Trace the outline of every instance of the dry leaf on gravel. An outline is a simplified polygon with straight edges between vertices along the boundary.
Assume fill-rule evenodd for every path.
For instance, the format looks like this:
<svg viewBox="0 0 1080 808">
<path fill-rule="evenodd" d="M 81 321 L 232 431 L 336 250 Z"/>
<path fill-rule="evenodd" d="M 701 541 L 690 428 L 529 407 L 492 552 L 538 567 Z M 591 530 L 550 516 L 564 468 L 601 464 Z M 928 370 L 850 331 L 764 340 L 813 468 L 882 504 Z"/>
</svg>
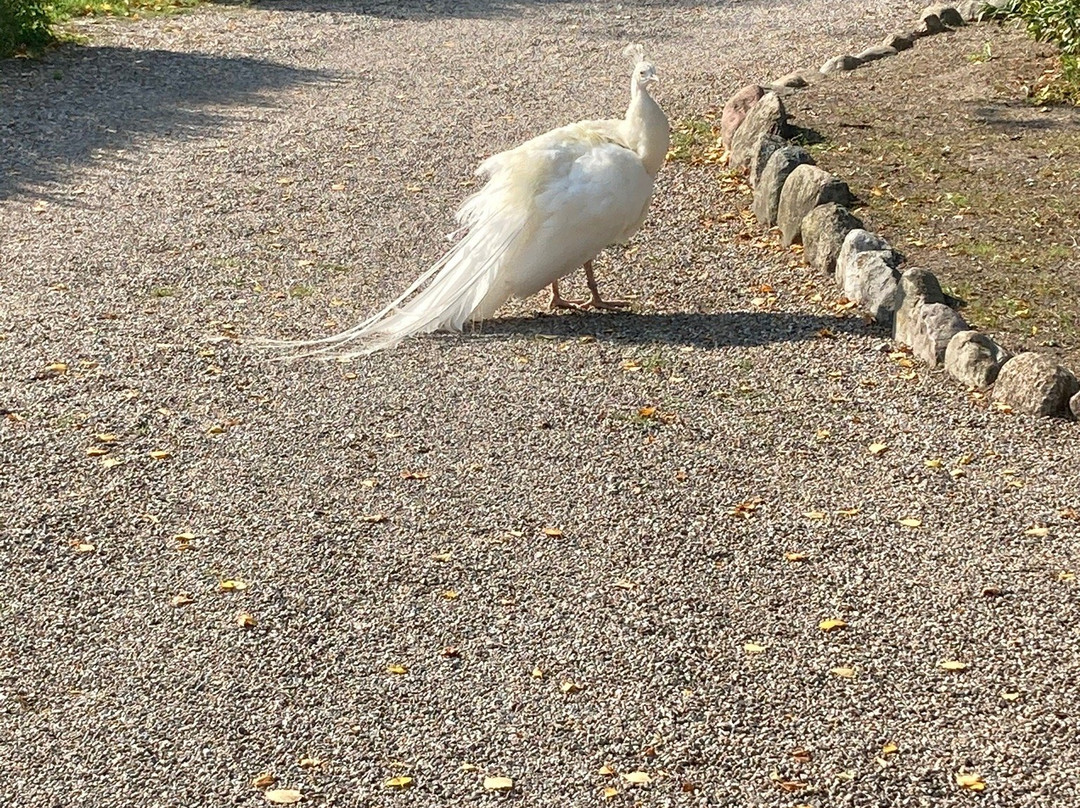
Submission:
<svg viewBox="0 0 1080 808">
<path fill-rule="evenodd" d="M 565 680 L 560 685 L 560 691 L 565 694 L 574 694 L 579 692 L 583 689 L 582 685 L 571 680 Z"/>
<path fill-rule="evenodd" d="M 253 779 L 250 784 L 254 788 L 259 789 L 263 789 L 273 785 L 276 780 L 276 776 L 268 772 L 264 772 Z"/>
<path fill-rule="evenodd" d="M 601 776 L 611 776 L 615 774 L 615 770 L 611 765 L 605 764 L 599 769 L 598 774 Z"/>
<path fill-rule="evenodd" d="M 888 445 L 881 443 L 871 443 L 868 448 L 869 453 L 874 456 L 879 456 L 888 450 Z"/>
<path fill-rule="evenodd" d="M 765 647 L 754 643 L 745 643 L 744 648 L 745 652 L 749 654 L 761 654 L 766 650 Z"/>
<path fill-rule="evenodd" d="M 320 766 L 325 762 L 322 759 L 310 756 L 306 756 L 299 760 L 299 765 L 303 768 L 316 768 Z"/>
<path fill-rule="evenodd" d="M 899 518 L 898 523 L 906 527 L 915 528 L 922 526 L 922 520 L 918 518 L 910 517 Z"/>
<path fill-rule="evenodd" d="M 620 793 L 616 788 L 608 786 L 602 789 L 601 794 L 604 799 L 612 799 Z"/>
<path fill-rule="evenodd" d="M 945 670 L 955 672 L 960 672 L 966 670 L 970 667 L 969 663 L 955 660 L 947 660 L 939 663 L 939 667 Z"/>
<path fill-rule="evenodd" d="M 242 591 L 247 589 L 249 585 L 246 581 L 239 579 L 224 579 L 219 582 L 218 589 L 223 592 L 229 592 Z"/>
<path fill-rule="evenodd" d="M 563 531 L 559 528 L 555 527 L 546 527 L 542 529 L 542 533 L 546 536 L 553 538 L 559 538 L 564 535 Z"/>
<path fill-rule="evenodd" d="M 882 749 L 880 754 L 884 757 L 887 757 L 899 751 L 899 747 L 894 743 L 890 742 L 885 745 Z"/>
<path fill-rule="evenodd" d="M 851 679 L 855 677 L 856 671 L 850 667 L 833 667 L 830 672 L 833 674 L 842 678 L 846 678 Z"/>
<path fill-rule="evenodd" d="M 187 592 L 181 592 L 171 598 L 171 603 L 173 606 L 178 608 L 190 604 L 195 601 Z"/>
<path fill-rule="evenodd" d="M 1049 527 L 1035 525 L 1029 528 L 1024 531 L 1024 535 L 1042 538 L 1049 536 Z"/>
<path fill-rule="evenodd" d="M 149 452 L 149 455 L 151 458 L 160 460 L 167 459 L 172 457 L 172 452 L 167 450 L 154 450 Z"/>
<path fill-rule="evenodd" d="M 413 782 L 413 778 L 406 776 L 398 776 L 385 780 L 384 787 L 392 789 L 404 790 L 412 786 Z"/>
<path fill-rule="evenodd" d="M 507 777 L 487 777 L 483 782 L 484 789 L 494 791 L 504 791 L 512 789 L 513 785 L 512 779 Z"/>
<path fill-rule="evenodd" d="M 256 626 L 256 618 L 249 612 L 244 611 L 237 614 L 236 619 L 236 624 L 242 628 L 251 628 Z"/>
<path fill-rule="evenodd" d="M 387 666 L 387 671 L 392 674 L 399 675 L 403 675 L 408 673 L 408 669 L 406 666 L 399 664 L 392 664 Z"/>
<path fill-rule="evenodd" d="M 806 554 L 797 552 L 788 552 L 783 555 L 786 561 L 794 563 L 806 561 L 810 557 Z"/>
<path fill-rule="evenodd" d="M 544 678 L 545 674 L 544 670 L 539 667 L 540 666 L 536 666 L 531 670 L 531 675 L 533 678 L 540 679 Z"/>
<path fill-rule="evenodd" d="M 285 805 L 298 803 L 302 798 L 302 793 L 294 789 L 275 789 L 264 792 L 264 797 L 267 802 L 274 804 Z"/>
<path fill-rule="evenodd" d="M 652 778 L 646 772 L 640 771 L 634 771 L 620 775 L 621 778 L 632 785 L 646 785 L 652 782 Z"/>
<path fill-rule="evenodd" d="M 843 619 L 835 618 L 822 620 L 819 624 L 820 631 L 829 632 L 839 630 L 844 628 L 848 625 Z"/>
<path fill-rule="evenodd" d="M 986 788 L 986 784 L 981 776 L 977 774 L 963 774 L 957 773 L 955 777 L 957 785 L 966 790 L 977 791 L 982 791 Z"/>
<path fill-rule="evenodd" d="M 796 761 L 800 763 L 808 763 L 812 758 L 812 752 L 802 747 L 798 747 L 791 750 L 789 754 Z"/>
<path fill-rule="evenodd" d="M 803 516 L 811 520 L 823 520 L 825 517 L 825 513 L 821 511 L 808 511 L 803 513 Z"/>
</svg>

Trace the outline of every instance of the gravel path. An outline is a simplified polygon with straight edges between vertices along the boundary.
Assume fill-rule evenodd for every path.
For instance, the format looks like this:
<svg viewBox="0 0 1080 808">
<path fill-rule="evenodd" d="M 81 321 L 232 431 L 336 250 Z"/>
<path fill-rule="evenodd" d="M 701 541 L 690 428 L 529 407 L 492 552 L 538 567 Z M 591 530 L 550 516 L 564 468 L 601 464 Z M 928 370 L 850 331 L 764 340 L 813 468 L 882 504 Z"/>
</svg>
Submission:
<svg viewBox="0 0 1080 808">
<path fill-rule="evenodd" d="M 1080 429 L 991 411 L 926 369 L 911 377 L 889 357 L 886 335 L 826 306 L 831 290 L 772 252 L 741 243 L 731 201 L 708 166 L 668 165 L 648 225 L 628 249 L 611 251 L 598 265 L 605 291 L 638 296 L 635 314 L 545 316 L 528 300 L 474 336 L 425 339 L 352 364 L 262 363 L 237 337 L 323 335 L 370 312 L 438 255 L 479 159 L 560 122 L 622 111 L 626 97 L 622 43 L 647 41 L 664 76 L 658 95 L 673 119 L 703 112 L 740 84 L 807 65 L 911 23 L 914 5 L 881 0 L 705 3 L 383 3 L 362 14 L 343 2 L 290 0 L 144 21 L 85 24 L 94 46 L 62 48 L 41 62 L 0 62 L 0 527 L 0 802 L 23 806 L 261 805 L 260 773 L 322 806 L 595 805 L 614 787 L 613 805 L 1060 806 L 1080 804 L 1080 539 Z M 982 776 L 981 796 L 957 785 L 957 773 Z M 491 775 L 514 779 L 505 796 L 483 789 Z M 395 776 L 414 779 L 402 792 L 383 785 Z"/>
</svg>

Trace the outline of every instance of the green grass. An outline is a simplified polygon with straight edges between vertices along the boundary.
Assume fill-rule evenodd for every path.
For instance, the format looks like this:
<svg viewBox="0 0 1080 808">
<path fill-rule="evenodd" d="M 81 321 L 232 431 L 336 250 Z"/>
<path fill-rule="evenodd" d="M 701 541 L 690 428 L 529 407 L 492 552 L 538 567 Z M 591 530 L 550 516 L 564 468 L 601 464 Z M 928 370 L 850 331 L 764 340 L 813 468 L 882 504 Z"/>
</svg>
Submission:
<svg viewBox="0 0 1080 808">
<path fill-rule="evenodd" d="M 134 17 L 173 12 L 198 5 L 201 0 L 50 0 L 44 4 L 54 22 L 59 22 L 76 17 L 95 16 L 117 16 Z"/>
</svg>

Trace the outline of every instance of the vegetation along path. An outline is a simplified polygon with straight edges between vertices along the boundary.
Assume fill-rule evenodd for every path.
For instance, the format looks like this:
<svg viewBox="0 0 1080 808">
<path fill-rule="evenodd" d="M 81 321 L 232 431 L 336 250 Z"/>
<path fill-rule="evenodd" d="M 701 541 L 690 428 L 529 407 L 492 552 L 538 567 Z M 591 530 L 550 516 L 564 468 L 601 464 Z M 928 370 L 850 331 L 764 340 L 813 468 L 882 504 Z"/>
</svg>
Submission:
<svg viewBox="0 0 1080 808">
<path fill-rule="evenodd" d="M 731 182 L 707 159 L 673 159 L 661 172 L 654 206 L 641 234 L 597 263 L 604 290 L 636 298 L 632 313 L 544 314 L 539 298 L 518 303 L 473 335 L 422 339 L 355 363 L 268 363 L 244 342 L 251 336 L 316 337 L 353 323 L 393 296 L 443 251 L 453 209 L 476 186 L 471 172 L 483 157 L 568 120 L 621 114 L 627 99 L 626 42 L 645 42 L 662 72 L 656 94 L 674 122 L 700 118 L 741 85 L 819 63 L 912 24 L 918 7 L 908 2 L 370 2 L 282 0 L 143 20 L 79 22 L 88 42 L 0 64 L 0 505 L 0 797 L 13 805 L 163 806 L 291 801 L 324 806 L 521 805 L 814 805 L 1056 806 L 1080 804 L 1078 514 L 1080 432 L 1074 424 L 999 413 L 931 371 L 898 367 L 887 334 L 832 304 L 832 293 L 790 253 L 755 248 Z M 945 36 L 915 47 L 966 77 L 972 52 L 1009 53 L 1014 41 L 989 25 L 959 42 Z M 914 180 L 901 172 L 867 177 L 860 196 L 891 189 L 918 211 L 963 209 L 965 201 L 899 187 Z M 864 68 L 847 87 L 887 96 L 890 66 Z M 940 235 L 895 232 L 872 221 L 899 245 Z"/>
</svg>

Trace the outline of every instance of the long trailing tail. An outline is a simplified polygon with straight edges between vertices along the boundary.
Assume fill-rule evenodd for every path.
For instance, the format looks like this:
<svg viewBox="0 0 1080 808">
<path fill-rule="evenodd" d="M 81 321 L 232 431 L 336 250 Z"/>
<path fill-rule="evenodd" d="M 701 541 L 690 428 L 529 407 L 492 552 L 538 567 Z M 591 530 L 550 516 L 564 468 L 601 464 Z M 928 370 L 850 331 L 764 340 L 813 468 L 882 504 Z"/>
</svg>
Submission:
<svg viewBox="0 0 1080 808">
<path fill-rule="evenodd" d="M 498 275 L 514 240 L 520 232 L 520 226 L 510 226 L 505 217 L 494 218 L 471 226 L 465 236 L 397 298 L 366 320 L 335 335 L 308 341 L 264 341 L 260 345 L 285 351 L 281 358 L 319 357 L 333 359 L 346 359 L 394 347 L 409 336 L 440 331 L 460 332 L 468 320 L 485 318 L 511 295 L 497 288 Z"/>
</svg>

